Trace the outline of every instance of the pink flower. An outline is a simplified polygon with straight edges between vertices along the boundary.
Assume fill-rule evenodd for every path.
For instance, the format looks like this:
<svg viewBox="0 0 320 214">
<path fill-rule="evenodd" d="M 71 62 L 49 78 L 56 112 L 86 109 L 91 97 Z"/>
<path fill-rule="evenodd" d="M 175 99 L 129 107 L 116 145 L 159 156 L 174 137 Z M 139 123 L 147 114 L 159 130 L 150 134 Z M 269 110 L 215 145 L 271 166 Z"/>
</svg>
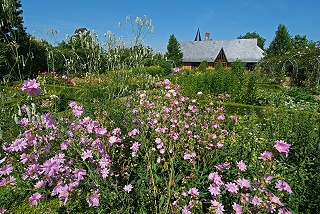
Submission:
<svg viewBox="0 0 320 214">
<path fill-rule="evenodd" d="M 79 117 L 86 112 L 85 111 L 85 110 L 83 106 L 81 106 L 75 105 L 73 108 L 72 113 L 74 116 Z"/>
<path fill-rule="evenodd" d="M 273 153 L 268 151 L 264 151 L 260 156 L 258 159 L 261 160 L 265 161 L 268 160 L 273 160 L 274 158 L 274 157 Z"/>
<path fill-rule="evenodd" d="M 257 206 L 261 204 L 262 202 L 262 200 L 258 197 L 255 195 L 252 200 L 251 203 L 255 206 Z"/>
<path fill-rule="evenodd" d="M 95 133 L 98 135 L 105 135 L 107 132 L 106 128 L 95 128 Z"/>
<path fill-rule="evenodd" d="M 233 122 L 238 122 L 238 118 L 235 116 L 230 116 L 231 119 L 235 121 Z"/>
<path fill-rule="evenodd" d="M 109 147 L 112 147 L 114 143 L 119 142 L 121 142 L 121 139 L 120 138 L 115 136 L 111 136 L 111 138 L 110 136 L 108 140 L 109 142 Z"/>
<path fill-rule="evenodd" d="M 247 188 L 247 189 L 251 187 L 250 182 L 250 181 L 243 178 L 241 179 L 239 179 L 235 181 L 240 187 L 241 188 Z"/>
<path fill-rule="evenodd" d="M 276 145 L 274 146 L 276 150 L 280 153 L 285 153 L 287 158 L 288 156 L 289 149 L 291 145 L 292 144 L 289 144 L 282 140 L 277 140 L 276 143 Z"/>
<path fill-rule="evenodd" d="M 221 178 L 217 172 L 213 172 L 215 173 L 210 173 L 208 177 L 210 179 L 208 180 L 214 181 L 215 184 L 219 186 L 223 185 L 224 183 L 221 179 Z"/>
<path fill-rule="evenodd" d="M 213 185 L 211 183 L 208 189 L 212 196 L 216 197 L 221 194 L 219 193 L 221 192 L 219 186 Z"/>
<path fill-rule="evenodd" d="M 230 98 L 230 94 L 225 94 L 226 99 L 227 98 Z"/>
<path fill-rule="evenodd" d="M 225 185 L 227 186 L 225 187 L 227 191 L 229 191 L 231 193 L 237 193 L 239 189 L 238 188 L 236 184 L 231 182 L 229 182 Z"/>
<path fill-rule="evenodd" d="M 137 143 L 139 142 L 134 142 L 132 146 L 130 148 L 133 152 L 137 152 L 138 151 L 141 144 Z"/>
<path fill-rule="evenodd" d="M 212 206 L 217 207 L 216 214 L 223 214 L 223 211 L 225 211 L 224 208 L 224 206 L 219 202 L 215 200 L 211 200 L 211 202 Z"/>
<path fill-rule="evenodd" d="M 99 190 L 95 191 L 92 195 L 91 194 L 88 200 L 87 201 L 89 205 L 89 207 L 94 207 L 99 206 L 99 196 L 100 198 Z"/>
<path fill-rule="evenodd" d="M 176 67 L 177 68 L 172 69 L 174 70 L 174 73 L 179 73 L 180 71 L 180 69 Z"/>
<path fill-rule="evenodd" d="M 284 208 L 280 208 L 278 214 L 291 214 L 293 213 Z"/>
<path fill-rule="evenodd" d="M 284 206 L 284 204 L 280 202 L 280 200 L 277 196 L 273 196 L 272 198 L 272 202 L 277 204 L 281 206 Z"/>
<path fill-rule="evenodd" d="M 131 190 L 132 191 L 133 186 L 130 184 L 129 185 L 125 185 L 125 187 L 123 188 L 128 194 Z"/>
<path fill-rule="evenodd" d="M 233 206 L 233 210 L 237 213 L 235 214 L 241 214 L 242 212 L 242 206 L 234 202 L 232 208 Z"/>
<path fill-rule="evenodd" d="M 11 164 L 7 165 L 5 165 L 0 168 L 0 177 L 4 175 L 8 175 L 12 172 L 13 168 Z"/>
<path fill-rule="evenodd" d="M 280 191 L 286 190 L 287 192 L 291 194 L 292 192 L 291 188 L 286 182 L 282 180 L 278 180 L 278 181 L 275 187 L 276 188 Z"/>
<path fill-rule="evenodd" d="M 181 213 L 184 214 L 192 214 L 190 210 L 190 207 L 187 205 L 185 205 L 182 209 Z"/>
<path fill-rule="evenodd" d="M 92 151 L 90 150 L 85 150 L 87 151 L 83 151 L 82 156 L 83 161 L 89 158 L 93 158 L 92 153 Z"/>
<path fill-rule="evenodd" d="M 43 195 L 42 195 L 37 192 L 35 193 L 30 197 L 29 201 L 30 205 L 32 205 L 36 206 L 37 205 L 39 200 L 43 199 Z"/>
<path fill-rule="evenodd" d="M 220 114 L 217 118 L 219 120 L 224 120 L 225 119 L 225 115 L 224 114 Z"/>
<path fill-rule="evenodd" d="M 36 95 L 40 94 L 41 90 L 40 87 L 40 83 L 37 83 L 35 79 L 30 80 L 29 78 L 26 80 L 25 80 L 21 89 L 24 91 L 26 91 L 28 95 Z"/>
<path fill-rule="evenodd" d="M 81 169 L 75 168 L 73 172 L 74 176 L 77 180 L 83 180 L 85 175 L 86 175 L 86 170 L 85 169 Z"/>
<path fill-rule="evenodd" d="M 199 196 L 199 192 L 197 188 L 191 188 L 188 192 L 189 195 L 198 196 Z"/>
<path fill-rule="evenodd" d="M 247 170 L 247 166 L 246 165 L 243 161 L 242 159 L 241 161 L 237 162 L 237 164 L 238 168 L 242 171 L 246 171 Z"/>
</svg>

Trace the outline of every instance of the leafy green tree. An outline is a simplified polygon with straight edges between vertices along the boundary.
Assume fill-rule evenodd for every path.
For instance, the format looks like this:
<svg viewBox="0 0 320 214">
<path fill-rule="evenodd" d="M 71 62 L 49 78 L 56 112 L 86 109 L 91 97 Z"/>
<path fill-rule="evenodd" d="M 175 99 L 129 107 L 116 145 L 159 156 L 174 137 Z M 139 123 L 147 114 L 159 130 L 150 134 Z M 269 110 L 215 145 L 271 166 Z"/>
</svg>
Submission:
<svg viewBox="0 0 320 214">
<path fill-rule="evenodd" d="M 271 42 L 268 49 L 266 51 L 268 55 L 280 56 L 292 50 L 292 40 L 290 35 L 285 25 L 279 24 L 278 28 L 277 29 L 276 34 L 274 38 Z"/>
<path fill-rule="evenodd" d="M 305 49 L 311 48 L 315 48 L 316 47 L 316 43 L 307 39 L 306 35 L 300 36 L 302 35 L 295 35 L 293 39 L 292 40 L 293 49 L 303 51 Z"/>
<path fill-rule="evenodd" d="M 0 42 L 7 43 L 14 41 L 17 42 L 19 41 L 19 38 L 23 38 L 27 35 L 23 26 L 23 19 L 22 15 L 23 11 L 21 8 L 21 1 L 19 0 L 1 0 L 0 15 Z"/>
<path fill-rule="evenodd" d="M 238 36 L 237 39 L 249 39 L 256 38 L 258 39 L 257 44 L 263 51 L 264 49 L 264 47 L 266 39 L 265 39 L 258 34 L 259 33 L 254 32 L 250 33 L 252 32 L 247 32 L 246 34 L 242 36 L 243 35 Z"/>
<path fill-rule="evenodd" d="M 179 67 L 180 66 L 182 65 L 182 61 L 183 55 L 182 51 L 180 49 L 180 45 L 178 41 L 174 35 L 175 34 L 171 34 L 169 39 L 167 47 L 167 52 L 165 53 L 165 57 L 169 60 L 173 60 L 175 62 L 175 66 Z"/>
</svg>

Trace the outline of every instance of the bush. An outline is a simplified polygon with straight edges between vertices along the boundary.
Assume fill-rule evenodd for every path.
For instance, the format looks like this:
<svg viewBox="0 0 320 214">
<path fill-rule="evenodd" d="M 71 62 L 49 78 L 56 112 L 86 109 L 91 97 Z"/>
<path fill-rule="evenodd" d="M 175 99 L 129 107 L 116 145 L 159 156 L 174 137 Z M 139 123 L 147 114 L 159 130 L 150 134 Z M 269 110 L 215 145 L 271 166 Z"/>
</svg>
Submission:
<svg viewBox="0 0 320 214">
<path fill-rule="evenodd" d="M 224 69 L 222 62 L 218 62 L 215 66 L 215 70 L 218 71 L 223 71 Z"/>
<path fill-rule="evenodd" d="M 206 70 L 208 67 L 208 62 L 206 61 L 202 61 L 197 69 L 202 72 L 206 71 Z"/>
<path fill-rule="evenodd" d="M 135 74 L 148 74 L 154 76 L 163 76 L 165 72 L 164 68 L 163 68 L 159 66 L 151 66 L 147 67 L 139 67 L 132 69 L 132 73 Z"/>
<path fill-rule="evenodd" d="M 171 63 L 165 60 L 161 60 L 159 63 L 159 66 L 164 69 L 164 74 L 167 75 L 172 74 L 172 67 Z"/>
</svg>

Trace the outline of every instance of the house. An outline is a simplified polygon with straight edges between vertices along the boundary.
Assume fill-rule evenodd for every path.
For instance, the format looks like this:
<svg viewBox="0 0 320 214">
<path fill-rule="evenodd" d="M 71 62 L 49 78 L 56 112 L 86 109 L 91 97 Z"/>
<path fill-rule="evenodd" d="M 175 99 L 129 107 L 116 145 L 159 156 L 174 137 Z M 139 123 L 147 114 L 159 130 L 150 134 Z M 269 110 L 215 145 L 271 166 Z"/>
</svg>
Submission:
<svg viewBox="0 0 320 214">
<path fill-rule="evenodd" d="M 264 51 L 257 45 L 257 39 L 246 39 L 224 40 L 212 40 L 210 37 L 210 33 L 206 32 L 205 40 L 202 41 L 201 38 L 199 28 L 194 41 L 184 42 L 180 42 L 180 48 L 183 54 L 182 66 L 185 68 L 192 69 L 199 66 L 202 61 L 207 61 L 209 67 L 214 67 L 219 61 L 225 66 L 230 66 L 230 63 L 234 62 L 238 60 L 242 61 L 247 63 L 246 67 L 251 69 L 254 64 L 258 63 L 263 56 Z"/>
</svg>

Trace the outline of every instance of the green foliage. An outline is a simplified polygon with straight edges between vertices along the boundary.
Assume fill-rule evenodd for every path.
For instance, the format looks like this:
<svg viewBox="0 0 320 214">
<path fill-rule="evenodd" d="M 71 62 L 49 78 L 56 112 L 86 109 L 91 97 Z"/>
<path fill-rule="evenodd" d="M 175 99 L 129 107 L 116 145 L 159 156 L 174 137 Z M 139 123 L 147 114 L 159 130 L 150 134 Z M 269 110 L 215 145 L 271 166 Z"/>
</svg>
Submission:
<svg viewBox="0 0 320 214">
<path fill-rule="evenodd" d="M 160 66 L 163 70 L 164 68 L 164 74 L 167 75 L 172 74 L 172 64 L 169 62 L 165 60 L 161 60 L 160 62 L 159 60 L 159 68 Z"/>
<path fill-rule="evenodd" d="M 206 71 L 206 70 L 208 67 L 208 62 L 206 61 L 202 61 L 197 69 L 197 70 L 202 72 Z"/>
<path fill-rule="evenodd" d="M 215 66 L 214 69 L 217 71 L 223 71 L 223 66 L 222 62 L 219 61 Z"/>
<path fill-rule="evenodd" d="M 139 67 L 132 69 L 132 73 L 135 74 L 150 74 L 152 76 L 163 76 L 164 74 L 164 68 L 163 68 L 159 66 L 151 66 L 147 67 Z"/>
<path fill-rule="evenodd" d="M 279 24 L 276 34 L 274 38 L 271 42 L 267 50 L 266 51 L 268 55 L 279 56 L 280 56 L 287 53 L 288 52 L 292 49 L 292 44 L 291 37 L 285 25 Z"/>
<path fill-rule="evenodd" d="M 237 39 L 248 39 L 257 38 L 257 44 L 263 51 L 264 49 L 264 47 L 266 39 L 262 38 L 258 33 L 254 32 L 250 33 L 252 32 L 247 32 L 246 34 L 242 36 L 243 35 L 238 36 Z"/>
<path fill-rule="evenodd" d="M 174 67 L 179 67 L 183 64 L 182 63 L 183 54 L 180 49 L 180 45 L 178 41 L 174 35 L 175 34 L 171 34 L 169 39 L 167 47 L 167 51 L 165 55 L 165 57 L 169 60 L 173 60 L 174 62 Z"/>
<path fill-rule="evenodd" d="M 20 0 L 1 0 L 0 15 L 1 24 L 0 27 L 0 42 L 2 42 L 8 44 L 11 42 L 16 42 L 19 44 L 21 44 L 19 40 L 26 36 L 25 28 L 23 26 L 23 19 L 21 15 L 22 15 L 23 11 L 21 8 L 22 5 Z"/>
</svg>

